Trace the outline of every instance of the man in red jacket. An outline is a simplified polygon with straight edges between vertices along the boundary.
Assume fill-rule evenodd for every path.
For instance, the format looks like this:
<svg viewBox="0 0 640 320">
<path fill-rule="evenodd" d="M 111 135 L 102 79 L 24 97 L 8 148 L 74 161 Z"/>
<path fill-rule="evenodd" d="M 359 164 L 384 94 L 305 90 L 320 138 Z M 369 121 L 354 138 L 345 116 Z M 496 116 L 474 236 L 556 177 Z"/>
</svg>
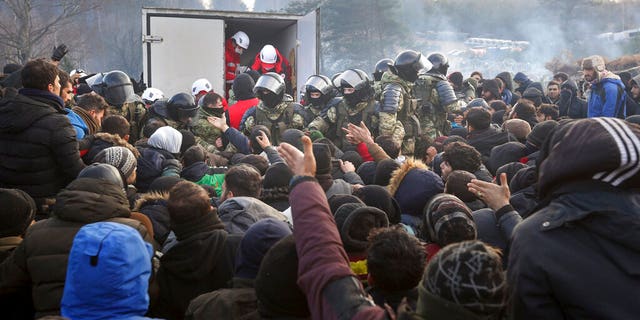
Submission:
<svg viewBox="0 0 640 320">
<path fill-rule="evenodd" d="M 226 40 L 225 45 L 225 92 L 225 97 L 228 98 L 228 93 L 231 88 L 232 83 L 236 76 L 237 68 L 240 64 L 240 55 L 248 48 L 250 41 L 248 35 L 242 31 L 238 31 L 230 38 Z"/>
<path fill-rule="evenodd" d="M 292 90 L 291 79 L 292 75 L 291 66 L 288 60 L 272 45 L 265 45 L 257 55 L 251 68 L 252 69 L 262 74 L 269 72 L 274 72 L 281 75 L 285 80 L 286 89 L 285 90 L 287 94 L 292 94 Z"/>
</svg>

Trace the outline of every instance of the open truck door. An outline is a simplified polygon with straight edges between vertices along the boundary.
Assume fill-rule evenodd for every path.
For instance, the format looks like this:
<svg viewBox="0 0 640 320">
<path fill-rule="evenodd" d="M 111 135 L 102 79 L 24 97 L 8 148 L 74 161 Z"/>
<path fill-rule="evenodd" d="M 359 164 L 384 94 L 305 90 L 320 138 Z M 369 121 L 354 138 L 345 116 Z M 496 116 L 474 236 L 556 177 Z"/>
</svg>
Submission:
<svg viewBox="0 0 640 320">
<path fill-rule="evenodd" d="M 297 60 L 295 64 L 296 68 L 297 79 L 297 90 L 294 94 L 299 94 L 309 76 L 317 74 L 319 70 L 319 18 L 319 8 L 298 19 L 297 27 Z"/>
</svg>

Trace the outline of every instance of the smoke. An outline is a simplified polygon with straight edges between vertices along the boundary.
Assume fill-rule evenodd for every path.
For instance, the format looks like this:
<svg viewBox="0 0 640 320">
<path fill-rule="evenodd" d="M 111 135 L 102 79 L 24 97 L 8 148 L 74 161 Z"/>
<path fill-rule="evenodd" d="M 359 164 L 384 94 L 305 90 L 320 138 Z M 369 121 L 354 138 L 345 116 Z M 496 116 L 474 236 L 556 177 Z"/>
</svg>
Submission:
<svg viewBox="0 0 640 320">
<path fill-rule="evenodd" d="M 199 0 L 201 4 L 204 9 L 208 10 L 212 9 L 212 0 Z"/>
</svg>

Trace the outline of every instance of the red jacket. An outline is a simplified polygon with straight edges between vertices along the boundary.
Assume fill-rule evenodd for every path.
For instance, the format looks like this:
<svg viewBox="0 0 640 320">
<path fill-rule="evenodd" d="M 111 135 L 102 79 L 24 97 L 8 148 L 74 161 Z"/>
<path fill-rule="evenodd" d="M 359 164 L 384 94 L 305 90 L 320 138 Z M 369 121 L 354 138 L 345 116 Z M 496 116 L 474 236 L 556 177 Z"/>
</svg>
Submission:
<svg viewBox="0 0 640 320">
<path fill-rule="evenodd" d="M 251 99 L 238 101 L 234 104 L 228 108 L 229 114 L 229 125 L 234 128 L 239 130 L 240 124 L 243 116 L 246 111 L 252 107 L 259 104 L 259 98 L 253 98 Z"/>
<path fill-rule="evenodd" d="M 254 62 L 250 68 L 262 74 L 272 71 L 276 73 L 285 75 L 285 79 L 288 83 L 291 79 L 292 74 L 291 71 L 291 66 L 288 60 L 282 56 L 280 52 L 276 48 L 277 59 L 275 65 L 275 70 L 269 70 L 265 69 L 264 63 L 260 60 L 260 52 L 256 56 Z"/>
<path fill-rule="evenodd" d="M 232 83 L 235 78 L 236 74 L 236 70 L 240 63 L 240 56 L 235 50 L 232 39 L 231 38 L 226 40 L 225 45 L 225 79 L 227 83 Z"/>
</svg>

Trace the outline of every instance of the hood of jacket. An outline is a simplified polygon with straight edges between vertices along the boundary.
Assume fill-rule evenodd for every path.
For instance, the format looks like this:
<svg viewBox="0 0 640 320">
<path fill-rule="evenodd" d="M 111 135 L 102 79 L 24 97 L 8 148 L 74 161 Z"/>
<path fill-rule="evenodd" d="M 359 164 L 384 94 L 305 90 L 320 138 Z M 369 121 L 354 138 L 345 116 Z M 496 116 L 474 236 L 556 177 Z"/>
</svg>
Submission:
<svg viewBox="0 0 640 320">
<path fill-rule="evenodd" d="M 145 316 L 149 303 L 149 297 L 147 291 L 151 270 L 151 259 L 153 255 L 153 250 L 150 244 L 144 242 L 139 233 L 131 227 L 116 222 L 101 222 L 87 225 L 80 229 L 74 240 L 69 257 L 63 297 L 61 303 L 61 312 L 63 316 L 73 319 L 129 319 Z"/>
<path fill-rule="evenodd" d="M 130 217 L 129 202 L 122 187 L 105 181 L 91 178 L 80 178 L 73 181 L 64 189 L 58 193 L 53 211 L 53 215 L 62 220 L 86 223 L 96 222 L 117 217 Z"/>
<path fill-rule="evenodd" d="M 510 72 L 506 71 L 500 73 L 495 77 L 500 79 L 505 83 L 506 89 L 508 89 L 509 91 L 513 91 L 513 80 Z"/>
<path fill-rule="evenodd" d="M 225 225 L 225 230 L 232 234 L 242 234 L 246 232 L 250 226 L 261 219 L 272 218 L 282 221 L 286 221 L 286 217 L 280 212 L 258 199 L 250 197 L 234 197 L 224 201 L 218 208 L 218 215 L 220 219 Z"/>
<path fill-rule="evenodd" d="M 182 170 L 180 174 L 182 178 L 194 182 L 196 182 L 203 178 L 209 169 L 209 166 L 204 162 L 196 162 L 187 167 Z"/>
</svg>

